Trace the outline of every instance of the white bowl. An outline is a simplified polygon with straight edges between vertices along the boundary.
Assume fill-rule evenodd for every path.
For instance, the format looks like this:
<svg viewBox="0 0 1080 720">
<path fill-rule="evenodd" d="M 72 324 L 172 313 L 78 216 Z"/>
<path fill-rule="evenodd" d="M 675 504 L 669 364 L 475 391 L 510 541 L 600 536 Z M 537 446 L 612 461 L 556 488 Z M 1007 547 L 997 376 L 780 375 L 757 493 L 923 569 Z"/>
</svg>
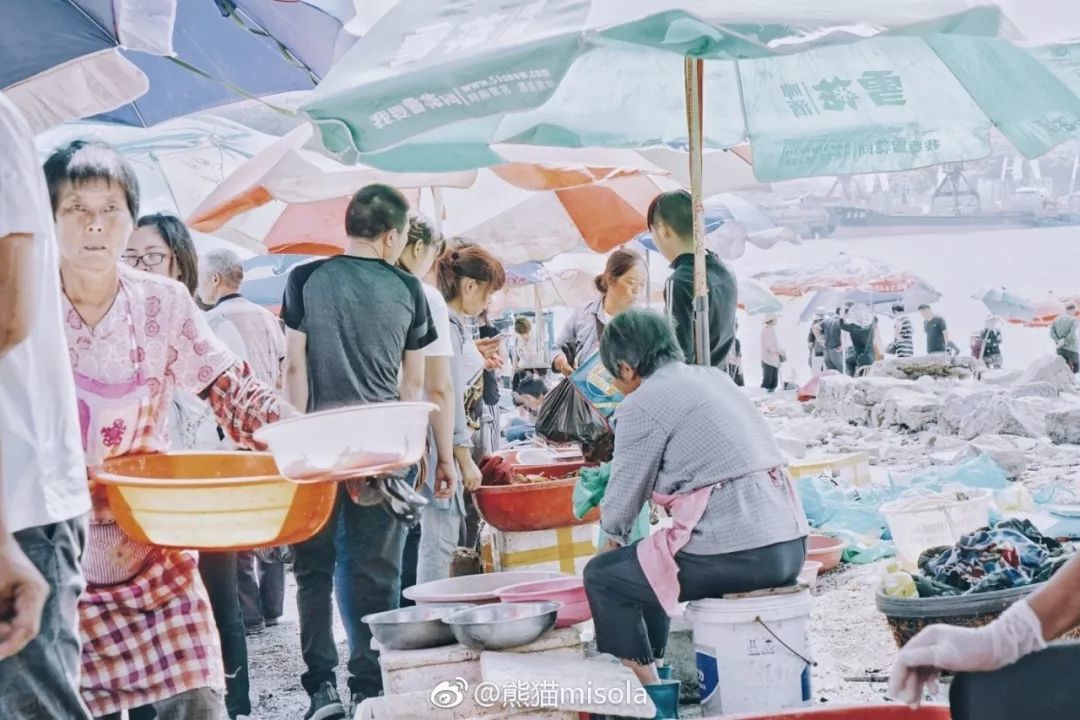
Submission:
<svg viewBox="0 0 1080 720">
<path fill-rule="evenodd" d="M 545 449 L 539 448 L 526 448 L 518 451 L 515 465 L 532 466 L 552 464 L 557 461 L 557 456 L 553 453 Z"/>
<path fill-rule="evenodd" d="M 419 461 L 426 448 L 430 413 L 437 409 L 434 404 L 422 402 L 393 402 L 363 405 L 319 412 L 296 417 L 265 426 L 255 432 L 255 439 L 267 445 L 283 475 L 297 483 L 378 475 L 413 465 Z"/>
<path fill-rule="evenodd" d="M 404 596 L 419 605 L 431 605 L 471 603 L 475 604 L 499 602 L 498 590 L 509 585 L 544 580 L 568 577 L 568 574 L 555 571 L 511 571 L 456 577 L 433 581 L 413 586 L 404 590 Z"/>
</svg>

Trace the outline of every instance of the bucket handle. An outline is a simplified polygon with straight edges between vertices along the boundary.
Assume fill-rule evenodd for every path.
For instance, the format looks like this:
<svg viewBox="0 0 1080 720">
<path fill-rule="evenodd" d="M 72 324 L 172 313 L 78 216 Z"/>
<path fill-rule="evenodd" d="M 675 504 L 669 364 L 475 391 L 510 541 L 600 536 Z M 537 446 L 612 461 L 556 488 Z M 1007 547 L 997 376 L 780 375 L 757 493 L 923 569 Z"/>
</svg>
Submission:
<svg viewBox="0 0 1080 720">
<path fill-rule="evenodd" d="M 760 616 L 755 617 L 755 622 L 759 624 L 778 642 L 786 649 L 805 663 L 812 667 L 816 667 L 819 665 L 814 661 L 807 658 L 786 643 L 762 620 Z"/>
</svg>

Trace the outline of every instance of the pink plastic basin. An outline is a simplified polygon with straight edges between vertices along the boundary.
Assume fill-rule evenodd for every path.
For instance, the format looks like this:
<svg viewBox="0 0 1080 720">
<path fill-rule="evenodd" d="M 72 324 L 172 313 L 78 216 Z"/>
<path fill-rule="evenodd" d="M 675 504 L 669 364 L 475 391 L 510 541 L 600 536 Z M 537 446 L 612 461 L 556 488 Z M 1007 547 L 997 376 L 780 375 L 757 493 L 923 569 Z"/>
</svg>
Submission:
<svg viewBox="0 0 1080 720">
<path fill-rule="evenodd" d="M 500 588 L 496 592 L 501 602 L 519 602 L 556 601 L 562 603 L 562 607 L 558 610 L 556 627 L 568 627 L 591 619 L 591 610 L 588 604 L 582 577 L 567 577 L 554 579 L 524 582 Z"/>
<path fill-rule="evenodd" d="M 795 710 L 760 714 L 732 715 L 724 715 L 722 720 L 951 720 L 949 708 L 943 705 L 928 705 L 914 711 L 904 706 L 890 705 L 869 705 L 854 707 L 807 710 Z"/>
<path fill-rule="evenodd" d="M 843 551 L 847 544 L 844 540 L 822 535 L 812 535 L 808 537 L 807 548 L 807 559 L 822 563 L 818 573 L 825 573 L 837 567 L 841 561 Z"/>
</svg>

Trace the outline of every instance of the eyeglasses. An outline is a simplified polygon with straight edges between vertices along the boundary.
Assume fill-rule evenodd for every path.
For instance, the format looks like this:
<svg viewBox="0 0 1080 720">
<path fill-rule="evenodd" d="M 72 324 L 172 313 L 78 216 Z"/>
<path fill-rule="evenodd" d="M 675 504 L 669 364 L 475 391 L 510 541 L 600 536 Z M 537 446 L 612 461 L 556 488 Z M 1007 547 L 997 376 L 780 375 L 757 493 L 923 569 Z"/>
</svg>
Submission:
<svg viewBox="0 0 1080 720">
<path fill-rule="evenodd" d="M 163 263 L 167 258 L 171 257 L 171 253 L 152 252 L 143 255 L 125 254 L 121 257 L 123 261 L 133 268 L 138 266 L 140 262 L 146 267 L 156 267 Z"/>
</svg>

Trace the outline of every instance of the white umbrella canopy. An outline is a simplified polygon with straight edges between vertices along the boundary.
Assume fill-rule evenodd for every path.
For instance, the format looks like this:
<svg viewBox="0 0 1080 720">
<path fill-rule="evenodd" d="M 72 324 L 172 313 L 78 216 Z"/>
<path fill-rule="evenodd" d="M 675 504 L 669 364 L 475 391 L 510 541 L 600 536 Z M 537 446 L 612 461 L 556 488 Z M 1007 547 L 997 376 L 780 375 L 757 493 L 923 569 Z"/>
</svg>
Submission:
<svg viewBox="0 0 1080 720">
<path fill-rule="evenodd" d="M 174 120 L 152 128 L 144 128 L 98 123 L 72 123 L 59 126 L 36 136 L 35 143 L 40 157 L 43 161 L 60 146 L 75 140 L 91 140 L 109 143 L 131 163 L 139 182 L 141 214 L 164 212 L 184 218 L 197 207 L 227 176 L 254 156 L 274 144 L 277 138 L 258 132 L 239 124 L 209 115 Z M 259 246 L 226 238 L 215 238 L 194 230 L 193 235 L 200 252 L 225 246 L 247 256 L 262 250 Z"/>
</svg>

